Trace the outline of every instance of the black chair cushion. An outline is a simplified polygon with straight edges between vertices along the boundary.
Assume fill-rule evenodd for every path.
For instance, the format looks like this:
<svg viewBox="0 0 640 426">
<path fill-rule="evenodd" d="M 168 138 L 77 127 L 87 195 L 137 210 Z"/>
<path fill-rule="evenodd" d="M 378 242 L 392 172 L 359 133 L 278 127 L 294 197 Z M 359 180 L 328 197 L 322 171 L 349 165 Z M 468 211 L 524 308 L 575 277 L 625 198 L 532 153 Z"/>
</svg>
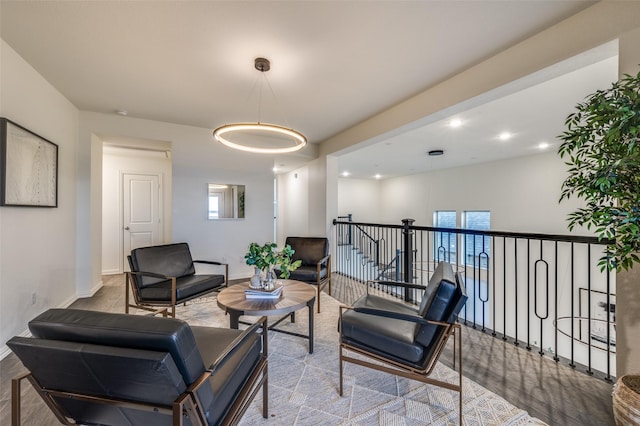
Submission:
<svg viewBox="0 0 640 426">
<path fill-rule="evenodd" d="M 170 406 L 187 387 L 171 355 L 167 352 L 142 350 L 47 339 L 14 337 L 6 343 L 44 388 L 91 395 L 159 404 Z M 152 424 L 170 424 L 172 415 L 131 408 L 125 408 L 109 405 L 81 402 L 66 398 L 55 398 L 65 411 L 81 424 L 94 425 L 102 424 L 123 425 Z"/>
<path fill-rule="evenodd" d="M 212 400 L 202 399 L 202 405 L 207 408 L 205 414 L 210 425 L 217 424 L 227 413 L 231 407 L 231 401 L 235 400 L 237 395 L 249 378 L 255 366 L 260 360 L 262 345 L 262 340 L 256 332 L 252 337 L 239 346 L 227 362 L 219 366 L 209 380 L 213 394 Z M 240 330 L 193 326 L 192 328 L 200 353 L 209 369 L 212 364 L 233 341 L 237 337 L 242 333 Z M 196 395 L 201 398 L 200 392 Z M 202 398 L 207 398 L 206 393 Z"/>
<path fill-rule="evenodd" d="M 291 246 L 291 248 L 295 251 L 292 257 L 292 261 L 301 260 L 303 266 L 316 266 L 318 262 L 329 254 L 329 244 L 327 238 L 317 237 L 287 237 L 285 243 Z"/>
<path fill-rule="evenodd" d="M 409 363 L 417 366 L 422 360 L 424 356 L 424 347 L 419 343 L 415 342 L 414 338 L 418 324 L 411 322 L 361 313 L 352 310 L 348 310 L 343 313 L 341 327 L 342 338 L 344 342 L 398 361 L 404 363 Z M 367 294 L 363 296 L 353 304 L 353 307 L 363 307 L 395 312 L 418 317 L 417 311 L 413 308 L 396 301 L 374 295 Z"/>
<path fill-rule="evenodd" d="M 317 267 L 315 264 L 312 266 L 300 266 L 295 270 L 290 272 L 289 279 L 307 282 L 313 284 L 326 278 L 327 276 L 327 268 L 325 267 L 320 269 L 320 276 L 318 280 L 318 274 Z M 277 271 L 279 277 L 281 272 Z"/>
<path fill-rule="evenodd" d="M 181 277 L 195 274 L 195 268 L 189 248 L 188 243 L 176 243 L 170 244 L 138 248 L 131 251 L 130 260 L 132 271 L 151 272 L 170 277 Z M 163 281 L 163 279 L 146 276 L 137 276 L 136 280 L 138 285 L 143 287 Z"/>
<path fill-rule="evenodd" d="M 225 279 L 223 275 L 190 275 L 183 277 L 177 278 L 176 287 L 176 304 L 193 298 L 202 296 L 217 289 L 224 284 Z M 139 292 L 141 299 L 145 302 L 166 302 L 171 300 L 171 280 L 166 280 L 142 287 Z"/>
</svg>

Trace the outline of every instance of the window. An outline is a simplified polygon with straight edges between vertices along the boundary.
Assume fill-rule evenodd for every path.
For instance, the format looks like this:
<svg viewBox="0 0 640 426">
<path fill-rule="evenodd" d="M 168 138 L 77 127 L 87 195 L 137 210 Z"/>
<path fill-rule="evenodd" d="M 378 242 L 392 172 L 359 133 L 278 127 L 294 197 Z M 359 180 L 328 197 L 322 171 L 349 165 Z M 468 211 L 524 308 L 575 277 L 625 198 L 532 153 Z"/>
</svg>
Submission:
<svg viewBox="0 0 640 426">
<path fill-rule="evenodd" d="M 209 210 L 208 219 L 218 219 L 219 217 L 219 195 L 217 194 L 210 194 L 209 197 Z"/>
<path fill-rule="evenodd" d="M 445 261 L 451 263 L 457 263 L 457 234 L 446 232 L 436 232 L 434 235 L 434 259 L 436 262 L 441 261 Z M 456 211 L 434 211 L 434 223 L 435 227 L 444 228 L 456 228 Z"/>
<path fill-rule="evenodd" d="M 487 268 L 488 260 L 490 256 L 490 237 L 481 235 L 465 235 L 464 248 L 464 264 L 471 266 L 479 266 L 483 268 Z M 464 229 L 479 230 L 490 230 L 490 211 L 464 211 L 462 218 L 462 226 Z"/>
</svg>

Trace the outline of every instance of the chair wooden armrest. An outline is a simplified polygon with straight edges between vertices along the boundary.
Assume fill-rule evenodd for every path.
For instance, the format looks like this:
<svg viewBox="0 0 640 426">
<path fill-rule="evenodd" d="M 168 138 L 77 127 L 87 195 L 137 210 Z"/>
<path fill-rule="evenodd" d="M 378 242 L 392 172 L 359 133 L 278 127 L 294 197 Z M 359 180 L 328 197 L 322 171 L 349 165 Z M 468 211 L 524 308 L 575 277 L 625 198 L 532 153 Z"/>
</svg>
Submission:
<svg viewBox="0 0 640 426">
<path fill-rule="evenodd" d="M 321 259 L 316 263 L 319 265 L 321 265 L 328 261 L 330 259 L 331 255 L 330 254 L 326 256 Z"/>
<path fill-rule="evenodd" d="M 410 315 L 398 312 L 369 308 L 354 307 L 342 305 L 340 307 L 341 313 L 345 310 L 352 310 L 360 313 L 382 317 L 412 322 L 423 325 L 428 325 L 430 324 L 449 328 L 450 324 L 438 321 L 428 320 L 418 315 Z"/>
<path fill-rule="evenodd" d="M 370 284 L 376 285 L 378 286 L 397 287 L 413 289 L 419 289 L 423 290 L 426 289 L 426 286 L 422 285 L 404 282 L 400 281 L 386 280 L 367 280 L 366 287 L 367 293 L 369 292 Z"/>
<path fill-rule="evenodd" d="M 165 275 L 152 272 L 140 271 L 129 271 L 128 274 L 144 276 L 148 276 L 150 277 L 168 280 L 178 278 L 176 277 L 167 276 Z"/>
<path fill-rule="evenodd" d="M 193 260 L 194 263 L 202 263 L 207 264 L 224 266 L 228 266 L 228 263 L 221 262 L 208 260 Z"/>
<path fill-rule="evenodd" d="M 225 282 L 225 286 L 228 286 L 229 265 L 228 263 L 216 261 L 206 260 L 193 260 L 193 263 L 198 263 L 225 267 L 225 271 L 224 275 L 225 279 L 224 284 Z"/>
</svg>

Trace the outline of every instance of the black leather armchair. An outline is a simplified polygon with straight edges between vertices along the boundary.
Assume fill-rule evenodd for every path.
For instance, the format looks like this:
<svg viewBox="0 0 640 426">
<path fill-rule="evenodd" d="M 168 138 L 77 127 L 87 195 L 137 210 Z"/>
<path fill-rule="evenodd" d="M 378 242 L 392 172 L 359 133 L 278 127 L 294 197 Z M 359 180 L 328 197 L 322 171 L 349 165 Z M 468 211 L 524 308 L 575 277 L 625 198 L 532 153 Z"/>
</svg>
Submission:
<svg viewBox="0 0 640 426">
<path fill-rule="evenodd" d="M 130 307 L 152 311 L 154 306 L 168 307 L 170 316 L 175 317 L 175 305 L 218 291 L 228 282 L 228 265 L 220 262 L 200 260 L 193 260 L 187 243 L 176 243 L 163 245 L 144 247 L 132 250 L 128 258 L 130 269 L 126 274 L 125 312 L 128 313 Z M 195 263 L 214 265 L 224 268 L 224 274 L 196 274 Z M 130 303 L 130 289 L 135 303 Z"/>
<path fill-rule="evenodd" d="M 331 256 L 329 252 L 329 243 L 327 238 L 317 237 L 287 237 L 284 245 L 290 245 L 295 252 L 292 257 L 292 261 L 300 260 L 302 262 L 300 267 L 290 273 L 289 279 L 305 282 L 316 286 L 317 296 L 317 312 L 320 313 L 320 292 L 326 287 L 328 287 L 328 294 L 331 295 Z M 275 272 L 280 276 L 280 271 Z"/>
<path fill-rule="evenodd" d="M 450 264 L 441 261 L 426 287 L 407 283 L 383 281 L 375 281 L 380 285 L 386 285 L 415 288 L 426 288 L 419 309 L 390 298 L 367 293 L 349 307 L 341 305 L 339 322 L 340 338 L 340 381 L 339 394 L 343 395 L 343 362 L 349 362 L 453 390 L 459 392 L 459 407 L 460 425 L 462 421 L 462 397 L 461 330 L 460 325 L 456 323 L 457 316 L 467 300 L 464 282 L 460 274 L 455 275 Z M 457 358 L 459 378 L 458 384 L 445 382 L 429 377 L 448 341 L 452 335 L 454 343 L 454 370 Z M 348 355 L 349 351 L 365 357 L 355 357 Z M 456 333 L 458 350 L 456 355 Z"/>
<path fill-rule="evenodd" d="M 12 381 L 12 425 L 20 425 L 20 389 L 22 380 L 27 378 L 62 424 L 110 425 L 219 425 L 236 424 L 261 388 L 263 393 L 263 416 L 267 418 L 267 333 L 265 316 L 244 331 L 210 327 L 192 327 L 177 319 L 65 309 L 50 309 L 31 321 L 28 326 L 34 338 L 14 337 L 6 343 L 30 372 Z"/>
</svg>

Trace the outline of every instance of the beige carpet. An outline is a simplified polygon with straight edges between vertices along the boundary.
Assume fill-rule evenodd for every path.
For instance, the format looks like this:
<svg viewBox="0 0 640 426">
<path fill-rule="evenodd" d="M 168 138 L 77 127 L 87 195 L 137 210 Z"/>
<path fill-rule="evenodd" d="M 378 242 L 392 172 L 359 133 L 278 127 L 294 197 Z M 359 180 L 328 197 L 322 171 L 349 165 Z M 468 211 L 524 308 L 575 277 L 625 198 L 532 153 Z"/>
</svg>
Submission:
<svg viewBox="0 0 640 426">
<path fill-rule="evenodd" d="M 456 392 L 398 377 L 351 364 L 345 364 L 345 388 L 343 397 L 338 396 L 338 341 L 337 324 L 339 302 L 327 295 L 322 293 L 322 312 L 315 315 L 314 354 L 308 354 L 308 340 L 276 332 L 269 332 L 269 419 L 262 419 L 260 399 L 255 401 L 242 419 L 241 425 L 362 425 L 458 425 L 458 396 Z M 463 381 L 463 425 L 518 425 L 543 424 L 512 404 L 465 377 Z M 228 326 L 229 319 L 216 304 L 215 298 L 207 298 L 178 309 L 176 316 L 194 325 L 207 325 Z M 282 322 L 281 328 L 306 334 L 308 327 L 308 309 L 304 308 L 296 313 L 296 323 Z M 433 373 L 434 377 L 455 383 L 458 374 L 440 362 Z"/>
</svg>

